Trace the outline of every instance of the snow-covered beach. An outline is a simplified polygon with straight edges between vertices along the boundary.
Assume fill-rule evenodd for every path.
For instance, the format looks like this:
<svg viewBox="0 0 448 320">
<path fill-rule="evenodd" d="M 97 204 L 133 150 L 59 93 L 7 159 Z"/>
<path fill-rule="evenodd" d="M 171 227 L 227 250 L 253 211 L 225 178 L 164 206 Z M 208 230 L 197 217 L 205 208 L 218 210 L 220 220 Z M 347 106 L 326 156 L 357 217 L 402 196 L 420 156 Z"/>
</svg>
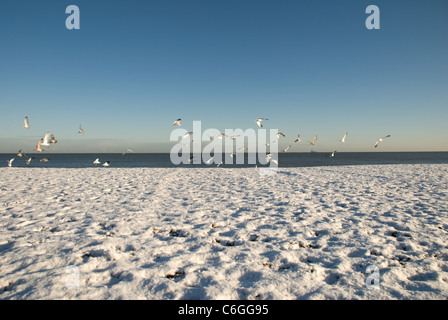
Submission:
<svg viewBox="0 0 448 320">
<path fill-rule="evenodd" d="M 448 164 L 382 165 L 294 168 L 280 168 L 278 174 L 264 176 L 255 168 L 94 168 L 88 169 L 0 168 L 0 299 L 287 299 L 448 299 Z M 374 266 L 378 272 L 373 274 L 367 272 L 368 266 Z"/>
</svg>

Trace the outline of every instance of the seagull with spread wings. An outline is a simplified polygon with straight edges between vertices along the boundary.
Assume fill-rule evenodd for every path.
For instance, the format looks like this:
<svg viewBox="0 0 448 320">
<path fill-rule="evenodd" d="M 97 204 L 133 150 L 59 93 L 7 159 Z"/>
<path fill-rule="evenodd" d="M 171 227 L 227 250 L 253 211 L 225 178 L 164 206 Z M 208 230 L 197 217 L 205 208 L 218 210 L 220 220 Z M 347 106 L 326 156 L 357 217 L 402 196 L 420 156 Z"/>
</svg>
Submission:
<svg viewBox="0 0 448 320">
<path fill-rule="evenodd" d="M 389 135 L 387 135 L 383 137 L 378 139 L 375 144 L 374 147 L 377 148 L 379 143 L 383 141 L 383 139 L 390 137 L 390 133 Z"/>
</svg>

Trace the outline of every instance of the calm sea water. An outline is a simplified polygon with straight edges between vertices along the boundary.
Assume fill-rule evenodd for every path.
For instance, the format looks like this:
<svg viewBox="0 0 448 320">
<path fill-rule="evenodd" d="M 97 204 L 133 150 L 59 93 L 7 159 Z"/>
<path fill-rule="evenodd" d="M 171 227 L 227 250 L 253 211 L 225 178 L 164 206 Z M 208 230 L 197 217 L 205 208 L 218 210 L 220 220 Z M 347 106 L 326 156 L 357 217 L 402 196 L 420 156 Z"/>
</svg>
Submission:
<svg viewBox="0 0 448 320">
<path fill-rule="evenodd" d="M 143 154 L 131 153 L 123 155 L 121 154 L 63 154 L 47 153 L 45 154 L 31 154 L 34 158 L 28 166 L 25 162 L 25 157 L 21 158 L 14 154 L 0 154 L 0 167 L 6 167 L 9 159 L 14 158 L 13 167 L 25 167 L 34 168 L 38 167 L 53 168 L 88 168 L 95 167 L 93 161 L 99 157 L 101 162 L 110 161 L 110 167 L 119 168 L 159 168 L 182 167 L 216 167 L 216 164 L 184 164 L 176 165 L 172 164 L 169 153 L 147 153 Z M 358 153 L 346 152 L 336 153 L 333 158 L 327 157 L 327 153 L 319 153 L 279 153 L 279 167 L 299 167 L 322 166 L 361 165 L 384 164 L 448 164 L 448 152 L 362 152 Z M 221 167 L 243 168 L 241 167 L 254 167 L 254 164 L 248 164 L 247 158 L 244 164 L 225 164 Z M 235 159 L 227 155 L 223 159 L 225 163 L 228 160 L 235 162 Z M 41 158 L 48 158 L 49 162 L 41 162 Z"/>
</svg>

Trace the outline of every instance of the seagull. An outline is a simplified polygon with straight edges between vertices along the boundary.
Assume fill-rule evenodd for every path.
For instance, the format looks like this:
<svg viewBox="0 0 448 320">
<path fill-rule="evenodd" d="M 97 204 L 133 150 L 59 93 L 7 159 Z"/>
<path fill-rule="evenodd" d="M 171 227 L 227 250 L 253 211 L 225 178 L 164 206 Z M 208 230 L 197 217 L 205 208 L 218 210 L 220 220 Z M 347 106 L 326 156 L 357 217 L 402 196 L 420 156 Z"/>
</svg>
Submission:
<svg viewBox="0 0 448 320">
<path fill-rule="evenodd" d="M 34 157 L 30 157 L 26 160 L 26 164 L 29 165 L 32 159 L 34 159 Z"/>
<path fill-rule="evenodd" d="M 17 154 L 18 157 L 22 157 L 23 156 L 22 149 L 20 149 Z"/>
<path fill-rule="evenodd" d="M 346 132 L 342 139 L 340 141 L 343 143 L 345 143 L 346 138 L 348 134 L 348 132 Z"/>
<path fill-rule="evenodd" d="M 44 158 L 40 159 L 40 162 L 47 162 L 50 160 L 47 158 Z"/>
<path fill-rule="evenodd" d="M 228 137 L 225 133 L 221 133 L 218 137 L 219 139 L 223 139 L 224 135 L 226 137 Z"/>
<path fill-rule="evenodd" d="M 85 132 L 81 125 L 80 124 L 80 128 L 78 133 L 83 134 L 84 136 Z"/>
<path fill-rule="evenodd" d="M 35 149 L 32 149 L 37 152 L 42 152 L 42 150 L 41 146 L 43 142 L 43 139 L 41 138 L 37 145 Z"/>
<path fill-rule="evenodd" d="M 99 158 L 98 158 L 92 163 L 96 165 L 98 164 L 101 164 L 101 161 L 100 163 Z"/>
<path fill-rule="evenodd" d="M 382 140 L 391 136 L 389 135 L 391 134 L 387 135 L 383 137 L 378 139 L 375 144 L 374 147 L 377 148 L 378 144 L 382 141 L 384 141 Z"/>
<path fill-rule="evenodd" d="M 50 143 L 52 143 L 56 144 L 57 142 L 57 141 L 52 133 L 51 136 Z"/>
<path fill-rule="evenodd" d="M 173 122 L 173 126 L 176 125 L 181 126 L 181 121 L 180 123 L 181 119 L 180 118 L 178 119 L 177 120 Z"/>
<path fill-rule="evenodd" d="M 317 138 L 317 134 L 312 142 L 309 142 L 310 144 L 314 146 L 316 142 Z"/>
<path fill-rule="evenodd" d="M 291 145 L 289 145 L 285 150 L 284 148 L 283 152 L 287 152 L 291 147 Z"/>
<path fill-rule="evenodd" d="M 223 161 L 222 161 L 216 166 L 219 167 L 222 163 L 223 165 Z"/>
<path fill-rule="evenodd" d="M 248 148 L 244 146 L 238 149 L 241 150 L 247 151 L 248 149 Z"/>
<path fill-rule="evenodd" d="M 335 156 L 336 150 L 334 151 L 333 152 L 326 155 L 326 157 L 331 157 L 331 158 Z"/>
<path fill-rule="evenodd" d="M 183 137 L 183 139 L 193 134 L 193 132 L 189 132 L 185 133 L 185 135 Z"/>
<path fill-rule="evenodd" d="M 263 118 L 259 118 L 255 120 L 255 121 L 259 127 L 263 127 L 261 123 L 263 120 L 268 120 L 270 119 Z"/>
<path fill-rule="evenodd" d="M 285 137 L 285 136 L 282 132 L 278 132 L 280 133 L 277 133 L 277 137 L 280 138 L 281 136 Z"/>
<path fill-rule="evenodd" d="M 29 121 L 27 116 L 25 116 L 24 120 L 24 124 L 23 128 L 28 129 L 30 129 Z"/>
<path fill-rule="evenodd" d="M 121 154 L 124 155 L 127 153 L 136 153 L 134 151 L 130 149 L 127 149 Z"/>
<path fill-rule="evenodd" d="M 16 158 L 14 158 L 10 159 L 8 162 L 7 160 L 8 164 L 8 167 L 12 167 L 12 164 L 15 159 Z"/>
<path fill-rule="evenodd" d="M 236 135 L 229 137 L 233 140 L 234 140 L 241 135 Z"/>
<path fill-rule="evenodd" d="M 214 134 L 211 136 L 209 136 L 210 140 L 210 141 L 214 141 Z"/>
<path fill-rule="evenodd" d="M 300 142 L 303 140 L 300 139 L 300 135 L 298 135 L 298 138 L 293 142 Z"/>
<path fill-rule="evenodd" d="M 191 156 L 189 160 L 190 164 L 191 163 L 195 160 L 193 156 Z"/>
<path fill-rule="evenodd" d="M 209 164 L 213 161 L 214 157 L 211 157 L 210 159 L 205 162 L 208 164 Z"/>
<path fill-rule="evenodd" d="M 103 165 L 101 166 L 106 167 L 110 166 L 110 161 L 105 161 L 107 162 L 103 163 Z"/>
<path fill-rule="evenodd" d="M 266 161 L 269 163 L 272 157 L 272 156 L 270 153 L 266 155 Z"/>
<path fill-rule="evenodd" d="M 231 154 L 230 155 L 232 158 L 238 154 L 235 152 L 234 152 Z"/>
<path fill-rule="evenodd" d="M 47 130 L 47 132 L 43 139 L 40 140 L 42 141 L 41 146 L 50 146 L 50 134 Z"/>
</svg>

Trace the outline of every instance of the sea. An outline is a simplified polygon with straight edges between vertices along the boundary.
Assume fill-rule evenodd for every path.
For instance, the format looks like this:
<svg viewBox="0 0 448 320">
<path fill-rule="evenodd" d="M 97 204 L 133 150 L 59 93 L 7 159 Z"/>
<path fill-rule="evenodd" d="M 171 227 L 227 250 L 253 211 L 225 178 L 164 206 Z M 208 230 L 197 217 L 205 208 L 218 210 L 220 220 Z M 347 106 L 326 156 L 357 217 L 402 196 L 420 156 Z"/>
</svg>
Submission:
<svg viewBox="0 0 448 320">
<path fill-rule="evenodd" d="M 30 154 L 26 156 L 33 157 L 30 163 L 26 165 L 26 158 L 13 154 L 2 153 L 0 157 L 0 167 L 7 167 L 10 159 L 15 159 L 12 163 L 12 167 L 41 168 L 82 168 L 103 167 L 92 163 L 98 158 L 101 163 L 108 161 L 111 165 L 107 168 L 173 168 L 177 167 L 196 168 L 217 167 L 216 163 L 207 164 L 206 162 L 209 158 L 204 159 L 199 163 L 173 164 L 169 153 L 128 153 L 124 154 L 118 153 L 106 153 L 102 154 L 82 153 L 71 154 L 67 153 L 54 153 Z M 279 152 L 278 157 L 278 168 L 297 167 L 330 166 L 365 165 L 406 164 L 448 164 L 448 152 L 345 152 L 335 153 L 333 158 L 327 153 L 316 152 L 306 153 Z M 250 164 L 246 153 L 243 164 L 237 164 L 235 158 L 223 154 L 221 168 L 240 168 L 260 166 L 267 166 L 259 162 Z"/>
</svg>

